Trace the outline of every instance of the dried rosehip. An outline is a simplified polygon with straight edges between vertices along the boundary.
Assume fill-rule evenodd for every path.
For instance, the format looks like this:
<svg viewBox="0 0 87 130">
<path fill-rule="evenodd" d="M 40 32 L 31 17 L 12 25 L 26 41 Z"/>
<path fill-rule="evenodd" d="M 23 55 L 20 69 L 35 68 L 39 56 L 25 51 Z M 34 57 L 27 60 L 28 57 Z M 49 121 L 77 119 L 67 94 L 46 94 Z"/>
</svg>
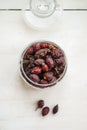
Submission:
<svg viewBox="0 0 87 130">
<path fill-rule="evenodd" d="M 55 107 L 54 105 L 53 112 L 52 110 L 53 114 L 56 114 L 58 111 L 58 103 Z"/>
<path fill-rule="evenodd" d="M 60 58 L 55 59 L 55 63 L 56 62 L 58 66 L 62 64 L 66 64 L 65 63 L 64 57 L 60 57 Z"/>
<path fill-rule="evenodd" d="M 39 67 L 34 67 L 31 72 L 32 73 L 36 74 L 40 74 L 41 72 L 41 68 Z"/>
<path fill-rule="evenodd" d="M 46 108 L 45 106 L 42 110 L 42 116 L 45 116 L 49 113 L 50 109 L 50 108 L 46 106 Z"/>
<path fill-rule="evenodd" d="M 39 66 L 40 65 L 42 65 L 45 61 L 42 59 L 37 59 L 37 61 L 36 59 L 34 63 Z"/>
<path fill-rule="evenodd" d="M 63 56 L 63 54 L 61 50 L 59 49 L 54 49 L 54 51 L 53 49 L 51 53 L 53 58 L 58 58 L 62 56 Z"/>
<path fill-rule="evenodd" d="M 31 55 L 29 54 L 33 54 L 34 50 L 33 52 L 33 47 L 30 47 L 26 52 L 26 54 Z"/>
<path fill-rule="evenodd" d="M 63 73 L 65 66 L 66 65 L 61 65 L 58 70 L 59 70 L 60 73 Z"/>
<path fill-rule="evenodd" d="M 41 44 L 41 48 L 47 48 L 48 47 L 48 43 L 44 42 L 42 43 Z"/>
<path fill-rule="evenodd" d="M 55 68 L 56 75 L 57 73 L 59 75 L 60 74 L 59 67 L 57 65 Z"/>
<path fill-rule="evenodd" d="M 44 100 L 39 100 L 37 103 L 37 109 L 40 108 L 42 108 L 44 105 Z"/>
<path fill-rule="evenodd" d="M 46 62 L 49 67 L 52 68 L 54 67 L 54 62 L 51 56 L 47 56 L 46 58 Z"/>
<path fill-rule="evenodd" d="M 35 53 L 35 58 L 41 58 L 45 57 L 48 52 L 50 52 L 50 50 L 46 48 L 45 49 L 41 49 Z"/>
<path fill-rule="evenodd" d="M 48 70 L 48 66 L 45 64 L 42 65 L 42 70 L 45 72 L 49 71 Z"/>
<path fill-rule="evenodd" d="M 38 51 L 39 49 L 40 51 L 41 46 L 40 48 L 40 43 L 35 44 L 33 46 L 34 52 Z"/>
<path fill-rule="evenodd" d="M 42 84 L 48 84 L 48 82 L 47 81 L 42 79 L 40 82 Z"/>
<path fill-rule="evenodd" d="M 48 45 L 49 49 L 54 50 L 52 49 L 56 49 L 56 47 L 54 45 L 50 44 Z"/>
<path fill-rule="evenodd" d="M 52 80 L 48 83 L 52 83 L 58 79 L 54 76 L 53 76 Z"/>
<path fill-rule="evenodd" d="M 29 77 L 32 81 L 39 83 L 40 81 L 40 79 L 38 75 L 34 74 L 30 74 Z"/>
<path fill-rule="evenodd" d="M 53 76 L 53 72 L 47 72 L 45 73 L 44 74 L 44 79 L 48 81 L 52 80 Z"/>
</svg>

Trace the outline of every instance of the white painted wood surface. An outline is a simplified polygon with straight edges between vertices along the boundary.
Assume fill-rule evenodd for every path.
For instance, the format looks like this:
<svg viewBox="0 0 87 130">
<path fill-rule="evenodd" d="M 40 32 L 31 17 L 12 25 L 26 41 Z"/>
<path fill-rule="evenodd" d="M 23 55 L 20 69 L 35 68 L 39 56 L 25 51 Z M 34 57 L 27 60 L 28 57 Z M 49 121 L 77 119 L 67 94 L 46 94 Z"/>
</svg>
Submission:
<svg viewBox="0 0 87 130">
<path fill-rule="evenodd" d="M 30 0 L 0 0 L 0 9 L 21 9 L 25 7 L 27 3 L 28 5 L 29 1 Z M 61 2 L 62 7 L 66 9 L 87 9 L 87 0 L 58 0 L 59 2 L 60 4 Z"/>
<path fill-rule="evenodd" d="M 59 25 L 60 29 L 53 32 L 54 31 L 39 32 L 27 27 L 27 26 L 24 22 L 20 11 L 0 11 L 0 130 L 46 130 L 50 129 L 55 130 L 87 130 L 87 11 L 79 11 L 81 12 L 76 11 L 64 12 L 62 21 Z M 67 73 L 63 80 L 57 85 L 53 88 L 47 89 L 41 91 L 37 91 L 30 88 L 27 89 L 25 83 L 20 79 L 19 72 L 19 62 L 20 56 L 24 48 L 31 42 L 41 39 L 51 40 L 59 44 L 64 50 L 66 54 L 68 62 L 68 68 Z M 59 113 L 54 116 L 50 113 L 47 117 L 42 118 L 40 114 L 40 110 L 36 111 L 35 112 L 36 102 L 36 101 L 40 99 L 44 99 L 46 101 L 46 105 L 50 106 L 52 108 L 57 102 L 59 105 Z"/>
</svg>

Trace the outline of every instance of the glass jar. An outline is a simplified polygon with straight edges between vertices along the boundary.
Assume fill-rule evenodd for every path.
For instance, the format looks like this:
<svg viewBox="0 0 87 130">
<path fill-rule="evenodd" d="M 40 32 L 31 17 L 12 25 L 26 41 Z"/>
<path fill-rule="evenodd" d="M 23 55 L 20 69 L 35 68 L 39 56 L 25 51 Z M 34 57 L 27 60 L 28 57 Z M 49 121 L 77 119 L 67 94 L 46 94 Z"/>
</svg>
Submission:
<svg viewBox="0 0 87 130">
<path fill-rule="evenodd" d="M 59 8 L 59 5 L 57 4 L 57 0 L 30 0 L 30 9 L 34 15 L 38 16 L 39 17 L 43 18 L 51 16 L 55 11 L 55 10 Z"/>
<path fill-rule="evenodd" d="M 20 74 L 22 78 L 25 82 L 26 83 L 28 84 L 26 85 L 33 87 L 34 88 L 43 89 L 41 88 L 46 88 L 56 85 L 64 76 L 66 72 L 67 68 L 67 64 L 66 57 L 64 52 L 58 45 L 53 42 L 43 40 L 41 41 L 37 41 L 30 44 L 29 45 L 23 52 L 21 56 L 20 63 Z M 29 47 L 33 45 L 33 44 L 42 43 L 43 42 L 50 43 L 50 44 L 55 46 L 59 48 L 62 52 L 64 56 L 65 61 L 65 65 L 64 70 L 60 77 L 58 79 L 51 83 L 47 84 L 40 84 L 33 81 L 27 76 L 24 70 L 23 65 L 23 58 L 26 52 L 29 48 Z"/>
<path fill-rule="evenodd" d="M 35 29 L 40 30 L 44 30 L 50 28 L 52 28 L 52 25 L 57 26 L 59 19 L 61 19 L 60 17 L 62 13 L 62 9 L 60 5 L 57 0 L 29 0 L 29 2 L 26 8 L 24 9 L 23 13 L 24 19 L 27 24 L 28 25 Z"/>
</svg>

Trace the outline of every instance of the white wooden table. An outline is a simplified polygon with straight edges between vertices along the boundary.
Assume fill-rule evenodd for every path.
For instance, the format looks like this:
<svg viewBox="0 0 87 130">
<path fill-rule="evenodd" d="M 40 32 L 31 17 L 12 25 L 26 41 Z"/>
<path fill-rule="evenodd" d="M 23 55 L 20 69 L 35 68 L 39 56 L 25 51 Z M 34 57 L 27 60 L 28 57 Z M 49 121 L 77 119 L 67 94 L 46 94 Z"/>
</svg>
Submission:
<svg viewBox="0 0 87 130">
<path fill-rule="evenodd" d="M 45 31 L 47 32 L 41 32 L 33 30 L 27 27 L 23 20 L 21 13 L 22 8 L 26 2 L 26 0 L 0 0 L 0 130 L 46 130 L 50 129 L 55 130 L 87 130 L 87 0 L 70 0 L 62 1 L 65 10 L 63 16 L 62 24 L 60 29 L 53 32 Z M 41 91 L 39 90 L 37 91 L 30 88 L 26 88 L 26 86 L 19 76 L 19 62 L 20 56 L 24 48 L 31 42 L 41 39 L 51 40 L 58 43 L 64 50 L 66 54 L 68 62 L 68 68 L 67 73 L 63 80 L 59 84 L 54 87 L 56 88 L 46 89 Z M 40 114 L 40 110 L 36 111 L 35 112 L 36 102 L 36 101 L 40 99 L 44 99 L 46 101 L 46 105 L 50 106 L 52 108 L 55 104 L 59 103 L 59 112 L 55 117 L 50 113 L 46 118 L 42 118 Z"/>
</svg>

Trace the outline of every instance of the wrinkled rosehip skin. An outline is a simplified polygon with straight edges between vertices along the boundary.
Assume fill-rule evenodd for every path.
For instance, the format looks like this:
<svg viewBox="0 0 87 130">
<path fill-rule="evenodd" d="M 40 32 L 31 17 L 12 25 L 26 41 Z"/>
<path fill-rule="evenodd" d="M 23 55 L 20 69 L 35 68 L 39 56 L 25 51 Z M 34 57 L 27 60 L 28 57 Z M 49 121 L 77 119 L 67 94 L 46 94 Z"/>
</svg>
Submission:
<svg viewBox="0 0 87 130">
<path fill-rule="evenodd" d="M 65 62 L 64 57 L 60 57 L 60 58 L 55 59 L 55 63 L 56 62 L 58 66 L 64 64 L 65 64 Z"/>
<path fill-rule="evenodd" d="M 45 73 L 44 74 L 44 79 L 48 81 L 52 80 L 53 76 L 53 72 L 47 72 Z"/>
<path fill-rule="evenodd" d="M 40 79 L 38 75 L 34 74 L 30 74 L 29 77 L 32 81 L 39 83 L 40 81 Z"/>
<path fill-rule="evenodd" d="M 42 69 L 44 72 L 48 72 L 48 66 L 45 64 L 43 64 Z"/>
<path fill-rule="evenodd" d="M 36 74 L 40 74 L 41 72 L 41 68 L 39 67 L 34 67 L 31 72 L 32 73 Z"/>
<path fill-rule="evenodd" d="M 42 58 L 46 56 L 49 51 L 50 53 L 50 50 L 46 48 L 45 49 L 41 49 L 35 53 L 35 58 L 37 59 L 38 58 Z"/>
<path fill-rule="evenodd" d="M 45 80 L 43 79 L 39 82 L 42 84 L 47 84 L 49 83 Z"/>
<path fill-rule="evenodd" d="M 47 56 L 46 58 L 46 62 L 49 67 L 51 68 L 55 67 L 53 66 L 55 65 L 53 60 L 51 56 Z"/>
<path fill-rule="evenodd" d="M 51 53 L 53 58 L 58 58 L 63 56 L 62 50 L 61 52 L 60 49 L 54 49 Z"/>
<path fill-rule="evenodd" d="M 35 65 L 39 65 L 38 66 L 43 64 L 45 61 L 42 59 L 37 59 L 36 61 L 35 59 L 35 63 L 34 61 Z"/>
<path fill-rule="evenodd" d="M 50 111 L 49 107 L 44 107 L 42 110 L 42 116 L 46 116 L 49 112 Z"/>
</svg>

